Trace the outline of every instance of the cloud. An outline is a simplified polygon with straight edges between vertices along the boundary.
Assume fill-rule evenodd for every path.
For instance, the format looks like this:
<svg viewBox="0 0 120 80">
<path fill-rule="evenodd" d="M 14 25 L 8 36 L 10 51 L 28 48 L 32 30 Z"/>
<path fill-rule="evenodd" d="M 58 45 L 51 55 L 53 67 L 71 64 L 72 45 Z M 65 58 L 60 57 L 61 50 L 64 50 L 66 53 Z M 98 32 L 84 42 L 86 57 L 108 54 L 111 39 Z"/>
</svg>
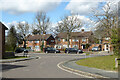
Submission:
<svg viewBox="0 0 120 80">
<path fill-rule="evenodd" d="M 91 13 L 92 9 L 96 9 L 98 6 L 98 2 L 88 2 L 81 0 L 79 1 L 81 2 L 74 2 L 74 0 L 71 0 L 67 6 L 66 5 L 66 9 L 71 11 L 71 13 L 77 13 L 81 15 L 87 15 Z"/>
<path fill-rule="evenodd" d="M 45 11 L 45 12 L 55 9 L 61 2 L 61 0 L 55 1 L 57 0 L 50 0 L 52 1 L 48 0 L 0 0 L 0 10 L 7 11 L 12 14 L 16 14 L 21 13 L 30 12 Z"/>
<path fill-rule="evenodd" d="M 79 28 L 74 31 L 81 31 L 81 29 L 85 29 L 85 31 L 89 31 L 92 30 L 93 31 L 96 24 L 94 21 L 89 18 L 88 18 L 85 16 L 76 15 L 78 19 L 79 18 L 82 22 L 83 24 L 82 28 Z"/>
<path fill-rule="evenodd" d="M 94 31 L 96 26 L 96 22 L 95 22 L 89 18 L 85 17 L 87 16 L 74 15 L 76 17 L 81 20 L 81 21 L 83 24 L 84 25 L 80 28 L 74 29 L 76 30 L 73 30 L 78 32 L 82 30 L 80 29 L 85 29 L 85 31 L 90 31 L 90 30 Z M 57 23 L 53 23 L 55 24 L 52 24 L 51 29 L 53 29 L 53 31 L 56 32 L 54 29 L 56 28 L 57 24 Z M 58 23 L 59 23 L 63 22 L 62 21 L 58 21 Z M 71 17 L 70 15 L 69 17 Z"/>
</svg>

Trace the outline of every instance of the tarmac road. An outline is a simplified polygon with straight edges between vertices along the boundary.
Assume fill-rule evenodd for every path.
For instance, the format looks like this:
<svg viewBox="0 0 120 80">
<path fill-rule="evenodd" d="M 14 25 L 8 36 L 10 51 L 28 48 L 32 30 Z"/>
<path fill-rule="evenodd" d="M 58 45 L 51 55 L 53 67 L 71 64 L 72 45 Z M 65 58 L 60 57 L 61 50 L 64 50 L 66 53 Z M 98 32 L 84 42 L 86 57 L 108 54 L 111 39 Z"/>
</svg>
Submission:
<svg viewBox="0 0 120 80">
<path fill-rule="evenodd" d="M 28 55 L 33 56 L 37 56 L 41 57 L 39 59 L 35 59 L 24 61 L 16 62 L 8 63 L 4 63 L 2 64 L 3 68 L 3 70 L 2 77 L 7 78 L 86 78 L 86 76 L 82 75 L 78 75 L 71 73 L 65 71 L 59 68 L 58 68 L 57 64 L 63 61 L 71 60 L 74 59 L 85 58 L 85 55 L 77 54 L 59 54 L 47 53 L 49 54 L 42 53 L 44 54 L 40 53 L 32 53 Z"/>
</svg>

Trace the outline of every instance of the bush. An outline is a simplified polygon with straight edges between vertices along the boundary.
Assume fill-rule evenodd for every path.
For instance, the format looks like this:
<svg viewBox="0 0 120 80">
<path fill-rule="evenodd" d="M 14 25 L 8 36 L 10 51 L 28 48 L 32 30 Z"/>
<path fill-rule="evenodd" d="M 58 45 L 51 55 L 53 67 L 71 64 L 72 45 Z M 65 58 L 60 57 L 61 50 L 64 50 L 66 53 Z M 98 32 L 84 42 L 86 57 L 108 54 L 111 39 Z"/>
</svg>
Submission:
<svg viewBox="0 0 120 80">
<path fill-rule="evenodd" d="M 6 52 L 10 51 L 13 52 L 14 50 L 15 49 L 11 46 L 7 44 L 5 44 L 5 50 Z"/>
</svg>

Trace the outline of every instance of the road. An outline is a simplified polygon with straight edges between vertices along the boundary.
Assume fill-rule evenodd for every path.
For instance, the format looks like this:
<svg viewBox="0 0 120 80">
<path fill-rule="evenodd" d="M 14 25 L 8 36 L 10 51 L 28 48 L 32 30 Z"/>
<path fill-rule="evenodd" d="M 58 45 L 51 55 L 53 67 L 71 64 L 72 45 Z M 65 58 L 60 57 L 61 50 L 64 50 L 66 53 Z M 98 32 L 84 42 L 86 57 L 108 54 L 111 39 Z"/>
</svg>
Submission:
<svg viewBox="0 0 120 80">
<path fill-rule="evenodd" d="M 2 77 L 7 78 L 85 78 L 85 76 L 79 75 L 78 75 L 71 73 L 65 71 L 59 68 L 58 68 L 57 64 L 63 61 L 71 60 L 73 59 L 84 58 L 85 56 L 86 55 L 76 54 L 51 54 L 53 53 L 46 54 L 42 53 L 44 54 L 38 53 L 32 53 L 28 55 L 33 56 L 37 56 L 41 57 L 39 59 L 35 59 L 24 61 L 18 62 L 8 63 L 4 63 L 3 66 L 3 70 Z"/>
</svg>

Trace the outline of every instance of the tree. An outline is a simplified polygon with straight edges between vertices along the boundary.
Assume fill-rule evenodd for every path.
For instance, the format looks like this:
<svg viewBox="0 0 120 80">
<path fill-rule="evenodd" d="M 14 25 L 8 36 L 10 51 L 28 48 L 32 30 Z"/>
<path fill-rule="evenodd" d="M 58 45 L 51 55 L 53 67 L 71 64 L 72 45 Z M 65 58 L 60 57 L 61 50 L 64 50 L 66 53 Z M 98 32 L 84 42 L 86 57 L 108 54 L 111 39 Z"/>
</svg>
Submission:
<svg viewBox="0 0 120 80">
<path fill-rule="evenodd" d="M 117 49 L 118 51 L 118 46 L 117 48 L 118 44 L 117 46 L 118 42 L 118 36 L 115 35 L 118 35 L 118 29 L 117 31 L 118 27 L 118 15 L 117 8 L 113 10 L 111 8 L 111 4 L 113 3 L 107 3 L 106 6 L 104 6 L 101 12 L 104 12 L 101 14 L 96 13 L 95 16 L 97 19 L 99 23 L 97 27 L 96 33 L 97 31 L 98 34 L 102 34 L 101 37 L 110 37 L 112 43 L 111 43 L 113 46 L 113 50 L 116 55 L 116 51 L 118 53 Z"/>
<path fill-rule="evenodd" d="M 37 35 L 35 34 L 40 34 L 40 30 L 36 29 L 33 29 L 32 34 Z"/>
<path fill-rule="evenodd" d="M 104 13 L 100 13 L 97 10 L 98 13 L 94 13 L 96 14 L 94 15 L 96 18 L 98 23 L 99 23 L 96 28 L 98 32 L 101 32 L 103 34 L 102 37 L 109 37 L 107 36 L 111 37 L 112 33 L 112 29 L 115 28 L 113 29 L 117 28 L 117 23 L 118 25 L 117 20 L 118 22 L 118 16 L 117 9 L 113 10 L 111 8 L 111 4 L 113 3 L 107 3 L 106 6 L 104 6 L 102 10 L 100 11 L 102 12 Z"/>
<path fill-rule="evenodd" d="M 78 27 L 82 27 L 82 23 L 80 19 L 78 18 L 76 17 L 78 16 L 73 15 L 71 16 L 66 16 L 60 21 L 62 22 L 58 22 L 56 30 L 58 32 L 66 32 L 67 34 L 67 39 L 68 45 L 67 45 L 69 49 L 69 44 L 70 44 L 69 40 L 71 35 L 71 32 L 75 29 L 80 28 Z"/>
<path fill-rule="evenodd" d="M 40 34 L 43 33 L 41 34 L 46 34 L 46 32 L 50 24 L 50 21 L 49 16 L 48 18 L 45 12 L 38 12 L 36 16 L 36 23 L 35 23 L 38 29 Z"/>
<path fill-rule="evenodd" d="M 11 25 L 11 27 L 9 31 L 8 30 L 8 34 L 6 46 L 8 48 L 5 48 L 9 51 L 14 51 L 16 47 L 17 39 L 17 35 L 16 30 L 14 25 Z"/>
<path fill-rule="evenodd" d="M 26 48 L 26 38 L 29 33 L 29 25 L 26 21 L 26 23 L 23 23 L 19 22 L 17 27 L 18 29 L 18 31 L 21 36 L 24 43 L 24 48 Z"/>
</svg>

